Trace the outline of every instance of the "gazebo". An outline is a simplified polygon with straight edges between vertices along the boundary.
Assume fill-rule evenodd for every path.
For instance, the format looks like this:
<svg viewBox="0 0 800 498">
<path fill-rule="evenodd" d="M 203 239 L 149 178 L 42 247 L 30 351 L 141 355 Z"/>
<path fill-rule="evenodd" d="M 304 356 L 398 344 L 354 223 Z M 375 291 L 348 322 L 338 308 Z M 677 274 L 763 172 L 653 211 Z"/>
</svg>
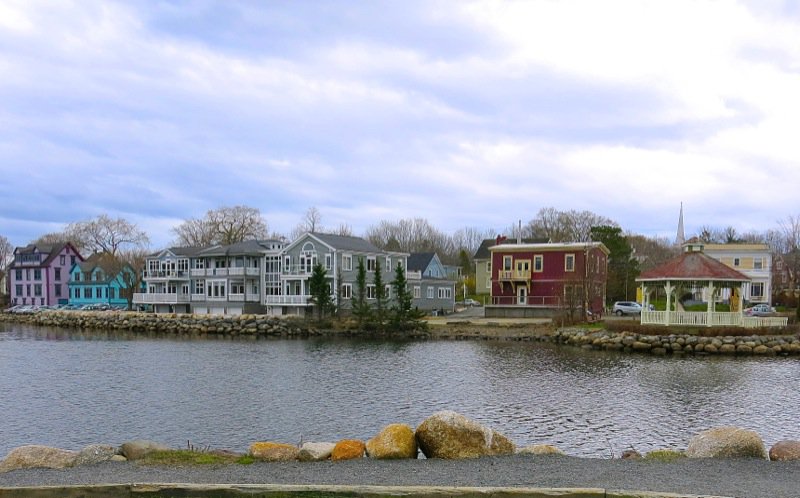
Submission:
<svg viewBox="0 0 800 498">
<path fill-rule="evenodd" d="M 751 279 L 738 271 L 704 254 L 702 243 L 690 242 L 684 246 L 684 251 L 680 256 L 669 261 L 660 266 L 642 273 L 636 280 L 641 284 L 643 307 L 641 323 L 667 326 L 674 325 L 707 326 L 734 326 L 753 327 L 784 326 L 788 323 L 786 317 L 751 317 L 743 315 L 742 286 Z M 693 291 L 702 289 L 707 305 L 706 311 L 690 312 L 682 310 L 679 299 L 684 291 Z M 662 287 L 666 295 L 666 311 L 649 311 L 651 293 Z M 730 312 L 717 312 L 714 305 L 720 301 L 723 289 L 728 289 Z"/>
</svg>

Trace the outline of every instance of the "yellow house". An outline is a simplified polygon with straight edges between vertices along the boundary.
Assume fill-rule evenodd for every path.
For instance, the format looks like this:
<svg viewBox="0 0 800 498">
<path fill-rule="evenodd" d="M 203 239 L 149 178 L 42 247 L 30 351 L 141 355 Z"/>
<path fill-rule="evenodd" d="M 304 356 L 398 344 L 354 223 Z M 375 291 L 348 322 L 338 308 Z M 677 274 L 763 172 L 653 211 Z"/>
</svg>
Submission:
<svg viewBox="0 0 800 498">
<path fill-rule="evenodd" d="M 772 289 L 772 254 L 767 244 L 704 244 L 704 253 L 708 256 L 745 275 L 750 278 L 750 282 L 744 285 L 742 289 L 742 298 L 748 303 L 771 303 Z M 731 297 L 726 295 L 723 299 Z"/>
</svg>

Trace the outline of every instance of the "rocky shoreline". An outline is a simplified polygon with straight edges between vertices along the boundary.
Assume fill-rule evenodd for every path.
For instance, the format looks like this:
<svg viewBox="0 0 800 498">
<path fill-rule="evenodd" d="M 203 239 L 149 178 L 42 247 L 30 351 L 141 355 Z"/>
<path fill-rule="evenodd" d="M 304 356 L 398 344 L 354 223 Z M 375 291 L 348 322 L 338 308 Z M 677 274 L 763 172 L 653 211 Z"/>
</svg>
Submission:
<svg viewBox="0 0 800 498">
<path fill-rule="evenodd" d="M 75 312 L 49 311 L 30 315 L 0 314 L 0 322 L 11 322 L 63 329 L 205 337 L 271 338 L 350 337 L 427 340 L 492 340 L 546 342 L 595 350 L 662 355 L 692 354 L 697 355 L 742 355 L 787 356 L 800 355 L 800 337 L 796 335 L 760 335 L 709 337 L 686 334 L 652 335 L 642 333 L 581 327 L 554 328 L 550 324 L 532 323 L 474 323 L 467 321 L 454 321 L 404 333 L 384 334 L 358 330 L 347 326 L 339 328 L 319 328 L 315 322 L 296 318 L 274 317 L 262 315 L 223 316 L 178 314 L 162 314 L 127 312 Z"/>
</svg>

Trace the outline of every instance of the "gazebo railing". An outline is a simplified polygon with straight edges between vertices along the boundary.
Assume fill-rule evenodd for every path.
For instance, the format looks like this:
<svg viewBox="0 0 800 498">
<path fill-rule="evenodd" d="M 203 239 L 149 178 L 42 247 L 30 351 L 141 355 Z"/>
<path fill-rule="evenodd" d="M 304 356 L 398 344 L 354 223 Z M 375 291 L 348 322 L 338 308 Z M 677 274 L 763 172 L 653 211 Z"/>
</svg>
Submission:
<svg viewBox="0 0 800 498">
<path fill-rule="evenodd" d="M 710 315 L 710 326 L 741 326 L 747 328 L 774 327 L 786 327 L 788 320 L 786 317 L 751 317 L 743 316 L 739 313 L 731 312 L 712 312 Z M 704 326 L 709 326 L 709 313 L 705 312 L 670 312 L 669 321 L 669 325 Z M 666 321 L 666 311 L 643 311 L 641 315 L 641 324 L 647 324 L 664 325 Z"/>
</svg>

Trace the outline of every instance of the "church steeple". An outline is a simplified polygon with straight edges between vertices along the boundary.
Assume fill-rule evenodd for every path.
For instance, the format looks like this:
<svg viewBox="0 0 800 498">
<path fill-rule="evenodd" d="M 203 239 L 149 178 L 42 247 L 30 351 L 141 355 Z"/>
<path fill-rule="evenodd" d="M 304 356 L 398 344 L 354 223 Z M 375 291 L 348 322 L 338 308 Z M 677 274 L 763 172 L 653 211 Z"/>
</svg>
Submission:
<svg viewBox="0 0 800 498">
<path fill-rule="evenodd" d="M 683 211 L 682 201 L 681 202 L 679 218 L 676 238 L 675 243 L 676 246 L 682 246 L 685 242 Z"/>
</svg>

